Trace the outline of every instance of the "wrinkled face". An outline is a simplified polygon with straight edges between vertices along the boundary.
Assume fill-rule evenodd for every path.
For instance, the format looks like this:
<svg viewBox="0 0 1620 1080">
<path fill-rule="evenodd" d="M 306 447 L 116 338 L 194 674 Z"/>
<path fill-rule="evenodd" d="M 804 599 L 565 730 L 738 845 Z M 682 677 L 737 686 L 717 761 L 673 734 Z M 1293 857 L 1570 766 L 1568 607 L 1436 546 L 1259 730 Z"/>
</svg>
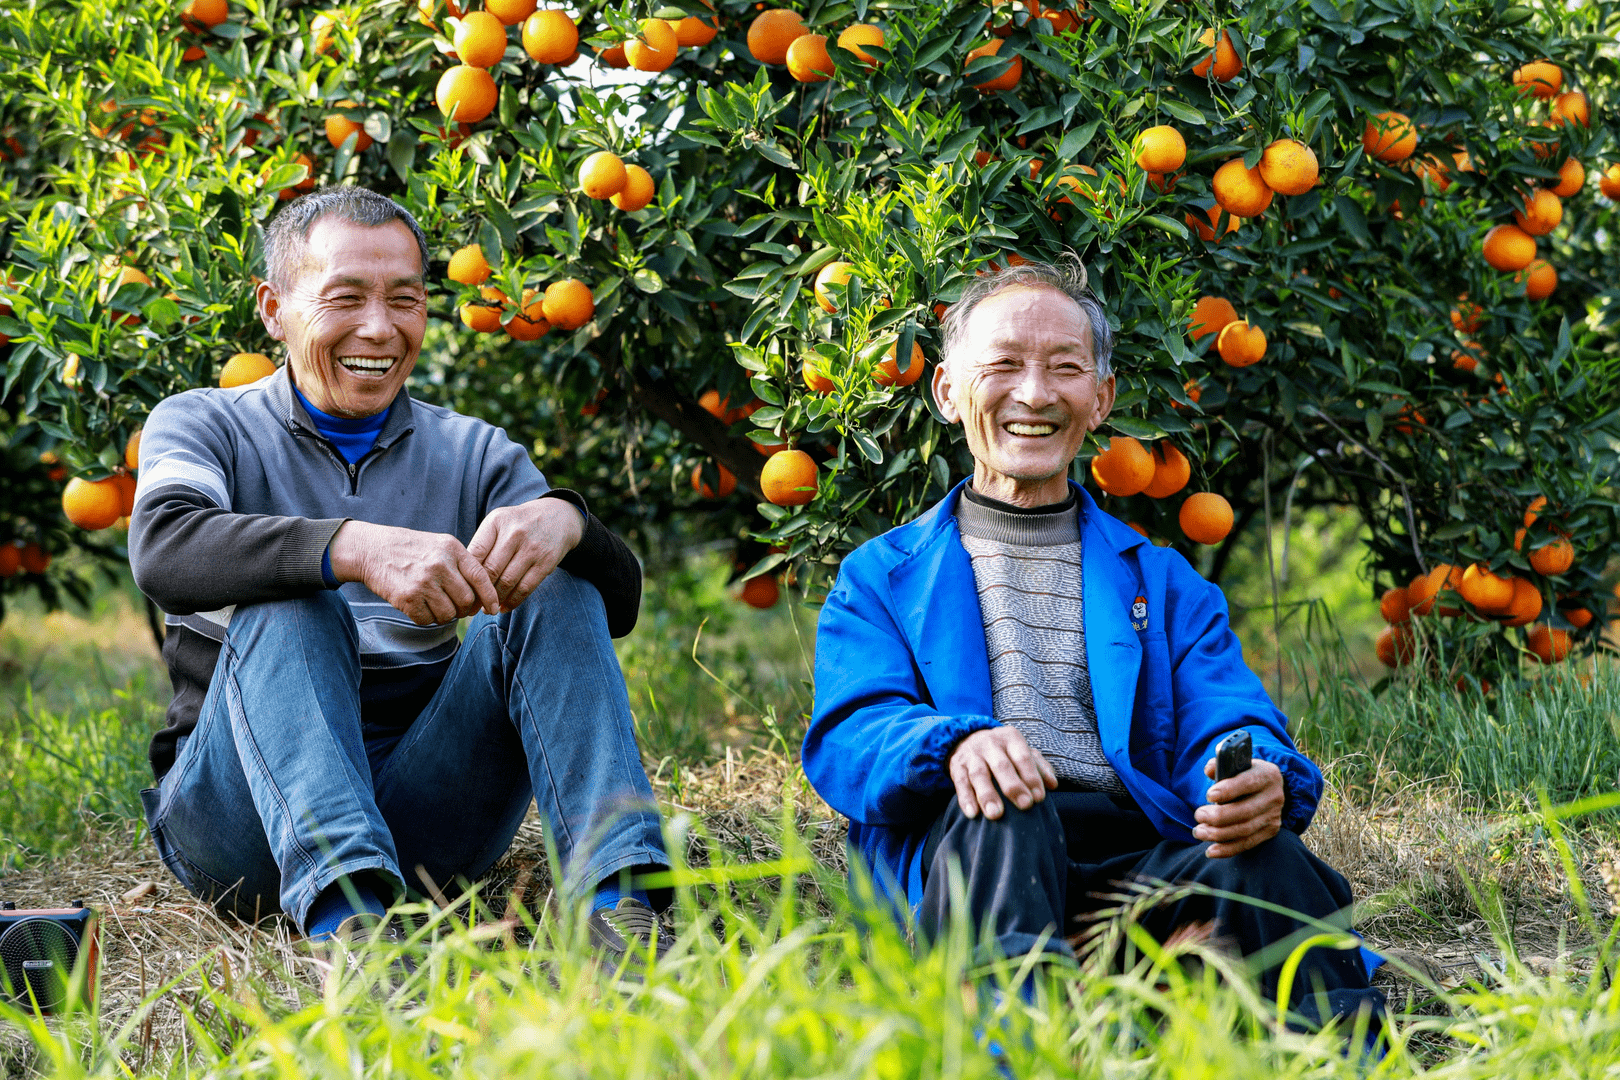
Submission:
<svg viewBox="0 0 1620 1080">
<path fill-rule="evenodd" d="M 933 387 L 940 410 L 948 421 L 962 423 L 976 465 L 974 485 L 980 494 L 1031 507 L 1067 499 L 1067 473 L 1086 436 L 1106 418 L 1114 400 L 1114 378 L 1098 378 L 1087 314 L 1072 300 L 1053 288 L 1013 286 L 976 305 L 948 362 L 937 367 Z"/>
<path fill-rule="evenodd" d="M 305 262 L 282 288 L 268 281 L 258 286 L 259 313 L 271 336 L 287 345 L 291 378 L 313 407 L 331 415 L 354 418 L 374 415 L 387 409 L 414 367 L 426 327 L 426 294 L 419 249 L 410 229 L 398 219 L 372 228 L 329 216 L 317 219 L 310 230 Z"/>
</svg>

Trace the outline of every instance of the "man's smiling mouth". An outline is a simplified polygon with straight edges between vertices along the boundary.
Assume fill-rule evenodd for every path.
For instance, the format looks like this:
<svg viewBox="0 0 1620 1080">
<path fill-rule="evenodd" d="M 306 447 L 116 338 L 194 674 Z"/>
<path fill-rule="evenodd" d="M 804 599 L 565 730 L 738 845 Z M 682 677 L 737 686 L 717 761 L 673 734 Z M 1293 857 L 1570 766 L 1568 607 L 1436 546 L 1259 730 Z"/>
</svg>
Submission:
<svg viewBox="0 0 1620 1080">
<path fill-rule="evenodd" d="M 380 375 L 386 373 L 398 359 L 394 357 L 380 357 L 342 356 L 337 358 L 339 363 L 347 370 L 353 373 L 363 375 Z"/>
<path fill-rule="evenodd" d="M 1024 422 L 1010 422 L 1003 426 L 1011 434 L 1024 437 L 1043 437 L 1055 434 L 1058 430 L 1057 425 L 1045 422 L 1028 423 Z"/>
</svg>

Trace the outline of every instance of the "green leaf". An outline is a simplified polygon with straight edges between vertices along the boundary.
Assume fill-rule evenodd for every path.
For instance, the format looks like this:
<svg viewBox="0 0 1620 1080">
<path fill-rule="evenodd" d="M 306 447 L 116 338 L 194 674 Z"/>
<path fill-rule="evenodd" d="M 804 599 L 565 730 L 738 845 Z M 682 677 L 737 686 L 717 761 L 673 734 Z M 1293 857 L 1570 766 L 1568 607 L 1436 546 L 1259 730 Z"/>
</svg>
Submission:
<svg viewBox="0 0 1620 1080">
<path fill-rule="evenodd" d="M 1195 107 L 1173 99 L 1160 97 L 1159 105 L 1162 109 L 1181 121 L 1190 125 L 1201 126 L 1205 125 L 1207 121 L 1203 113 Z"/>
<path fill-rule="evenodd" d="M 1363 246 L 1371 246 L 1372 240 L 1365 217 L 1357 203 L 1346 195 L 1336 195 L 1333 200 L 1335 209 L 1347 232 Z"/>
<path fill-rule="evenodd" d="M 1130 416 L 1110 415 L 1106 423 L 1119 434 L 1140 439 L 1154 439 L 1162 437 L 1165 433 L 1158 425 L 1153 422 Z"/>
<path fill-rule="evenodd" d="M 632 284 L 641 292 L 649 294 L 655 294 L 660 292 L 666 287 L 663 279 L 654 269 L 644 267 L 634 272 L 630 279 Z"/>
<path fill-rule="evenodd" d="M 1100 117 L 1064 134 L 1057 149 L 1056 156 L 1061 160 L 1070 160 L 1086 147 L 1095 135 L 1102 122 Z"/>
<path fill-rule="evenodd" d="M 1144 216 L 1141 220 L 1182 239 L 1187 239 L 1190 235 L 1189 231 L 1183 223 L 1161 214 L 1150 214 Z"/>
</svg>

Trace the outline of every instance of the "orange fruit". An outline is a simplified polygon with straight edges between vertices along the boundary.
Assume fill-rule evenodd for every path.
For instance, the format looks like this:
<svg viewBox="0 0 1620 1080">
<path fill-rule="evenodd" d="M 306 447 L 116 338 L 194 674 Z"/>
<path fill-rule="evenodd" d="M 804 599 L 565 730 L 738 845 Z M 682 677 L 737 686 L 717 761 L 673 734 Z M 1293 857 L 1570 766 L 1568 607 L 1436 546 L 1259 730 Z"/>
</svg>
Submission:
<svg viewBox="0 0 1620 1080">
<path fill-rule="evenodd" d="M 828 313 L 836 312 L 838 308 L 828 287 L 833 284 L 846 285 L 855 269 L 852 263 L 840 260 L 829 263 L 818 272 L 814 284 L 814 295 L 821 307 Z"/>
<path fill-rule="evenodd" d="M 795 38 L 789 45 L 785 59 L 790 75 L 797 81 L 803 83 L 817 83 L 827 81 L 836 69 L 826 49 L 827 38 L 821 34 L 806 33 Z"/>
<path fill-rule="evenodd" d="M 622 191 L 627 184 L 628 172 L 621 158 L 611 152 L 603 150 L 592 153 L 581 164 L 578 175 L 580 188 L 590 198 L 602 200 L 608 199 Z"/>
<path fill-rule="evenodd" d="M 599 60 L 608 67 L 619 69 L 624 69 L 629 66 L 624 44 L 620 43 L 601 50 L 597 55 Z"/>
<path fill-rule="evenodd" d="M 768 574 L 763 574 L 746 581 L 738 595 L 740 600 L 757 609 L 765 610 L 774 607 L 779 598 L 780 590 L 776 580 Z"/>
<path fill-rule="evenodd" d="M 1565 123 L 1573 123 L 1584 127 L 1589 125 L 1589 104 L 1585 94 L 1578 91 L 1571 91 L 1559 95 L 1550 107 L 1550 118 L 1554 126 L 1561 126 Z"/>
<path fill-rule="evenodd" d="M 1168 174 L 1149 172 L 1147 176 L 1148 185 L 1161 194 L 1167 193 L 1175 187 L 1176 181 L 1180 178 L 1181 173 Z"/>
<path fill-rule="evenodd" d="M 899 370 L 897 359 L 897 343 L 890 346 L 885 355 L 873 372 L 873 379 L 878 385 L 902 388 L 912 385 L 921 377 L 925 366 L 925 354 L 920 345 L 914 341 L 910 357 L 910 362 L 904 373 Z"/>
<path fill-rule="evenodd" d="M 1567 198 L 1580 192 L 1585 182 L 1585 168 L 1577 158 L 1570 156 L 1559 169 L 1559 182 L 1549 189 L 1560 198 Z"/>
<path fill-rule="evenodd" d="M 1514 593 L 1512 601 L 1498 617 L 1502 619 L 1505 626 L 1514 627 L 1526 625 L 1536 619 L 1542 611 L 1543 601 L 1540 591 L 1526 578 L 1516 576 L 1513 580 Z"/>
<path fill-rule="evenodd" d="M 1212 190 L 1217 203 L 1230 214 L 1245 218 L 1258 216 L 1270 205 L 1274 193 L 1262 178 L 1258 168 L 1248 169 L 1241 158 L 1233 158 L 1216 170 L 1212 182 Z"/>
<path fill-rule="evenodd" d="M 350 135 L 358 132 L 354 149 L 355 153 L 363 152 L 373 144 L 373 138 L 363 130 L 363 125 L 341 114 L 333 114 L 324 117 L 324 127 L 327 137 L 334 148 L 340 148 Z M 357 103 L 351 100 L 344 100 L 337 103 L 339 107 L 347 108 L 356 107 Z"/>
<path fill-rule="evenodd" d="M 1543 188 L 1530 193 L 1526 198 L 1522 209 L 1513 212 L 1515 224 L 1525 232 L 1533 236 L 1541 236 L 1551 232 L 1562 221 L 1563 209 L 1561 200 L 1553 191 Z"/>
<path fill-rule="evenodd" d="M 795 39 L 808 32 L 799 13 L 782 8 L 772 8 L 763 11 L 752 21 L 746 36 L 749 52 L 756 61 L 763 64 L 783 64 L 786 60 L 788 48 Z"/>
<path fill-rule="evenodd" d="M 278 198 L 284 201 L 294 199 L 301 193 L 313 190 L 315 186 L 315 163 L 306 153 L 299 153 L 292 159 L 295 163 L 303 165 L 306 170 L 305 178 L 291 187 L 278 192 Z"/>
<path fill-rule="evenodd" d="M 1611 200 L 1620 201 L 1620 165 L 1612 165 L 1600 175 L 1600 191 L 1603 196 Z"/>
<path fill-rule="evenodd" d="M 1464 571 L 1458 590 L 1463 599 L 1482 612 L 1492 614 L 1502 611 L 1511 603 L 1513 596 L 1513 586 L 1510 578 L 1501 577 L 1491 572 L 1487 566 L 1476 563 L 1471 565 Z"/>
<path fill-rule="evenodd" d="M 548 333 L 551 327 L 549 321 L 544 317 L 543 303 L 537 299 L 538 294 L 536 289 L 524 289 L 523 302 L 519 312 L 511 317 L 506 324 L 506 332 L 513 339 L 523 341 L 535 340 Z"/>
<path fill-rule="evenodd" d="M 594 300 L 590 287 L 578 279 L 569 278 L 549 285 L 544 294 L 543 313 L 547 320 L 560 329 L 572 331 L 584 326 L 594 317 Z"/>
<path fill-rule="evenodd" d="M 768 501 L 778 506 L 792 506 L 805 505 L 814 499 L 818 486 L 818 469 L 812 458 L 803 451 L 791 449 L 779 451 L 771 456 L 762 468 L 760 482 L 762 492 Z"/>
<path fill-rule="evenodd" d="M 643 208 L 651 202 L 656 192 L 656 185 L 650 174 L 639 165 L 632 164 L 625 166 L 626 179 L 623 187 L 609 199 L 617 209 L 626 212 L 634 212 Z"/>
<path fill-rule="evenodd" d="M 219 387 L 228 388 L 252 383 L 276 372 L 276 365 L 267 355 L 255 352 L 234 354 L 222 367 L 219 377 Z"/>
<path fill-rule="evenodd" d="M 1187 149 L 1185 139 L 1175 127 L 1168 125 L 1159 125 L 1147 129 L 1138 134 L 1134 140 L 1135 160 L 1139 167 L 1150 173 L 1166 174 L 1176 172 L 1185 162 Z"/>
<path fill-rule="evenodd" d="M 1588 626 L 1594 619 L 1593 612 L 1583 607 L 1576 607 L 1572 608 L 1561 608 L 1560 610 L 1565 619 L 1573 626 L 1579 629 Z"/>
<path fill-rule="evenodd" d="M 1219 544 L 1230 533 L 1233 523 L 1233 512 L 1227 500 L 1218 494 L 1210 492 L 1199 492 L 1188 497 L 1181 506 L 1178 517 L 1183 533 L 1194 542 L 1207 545 Z"/>
<path fill-rule="evenodd" d="M 1409 622 L 1411 612 L 1411 603 L 1407 588 L 1403 586 L 1396 586 L 1386 590 L 1380 600 L 1380 613 L 1386 622 L 1392 625 Z"/>
<path fill-rule="evenodd" d="M 1267 339 L 1263 329 L 1250 325 L 1246 320 L 1238 319 L 1227 324 L 1217 336 L 1216 344 L 1217 350 L 1223 361 L 1233 367 L 1247 367 L 1263 359 L 1267 348 Z"/>
<path fill-rule="evenodd" d="M 508 300 L 504 293 L 492 286 L 482 286 L 479 291 L 483 299 L 490 302 L 486 304 L 471 303 L 461 306 L 459 313 L 460 319 L 468 328 L 480 333 L 493 333 L 501 330 L 502 305 Z"/>
<path fill-rule="evenodd" d="M 870 45 L 885 48 L 885 33 L 882 28 L 869 24 L 854 24 L 844 29 L 839 35 L 836 42 L 838 46 L 852 53 L 869 66 L 875 67 L 881 62 L 876 55 L 865 51 L 861 46 Z"/>
<path fill-rule="evenodd" d="M 1525 298 L 1532 301 L 1541 301 L 1550 296 L 1557 288 L 1558 278 L 1556 269 L 1545 260 L 1537 258 L 1527 268 L 1515 274 L 1514 283 L 1525 282 Z"/>
<path fill-rule="evenodd" d="M 1523 525 L 1527 528 L 1531 526 L 1538 520 L 1540 511 L 1546 507 L 1548 500 L 1544 495 L 1537 495 L 1527 507 L 1522 519 Z"/>
<path fill-rule="evenodd" d="M 14 576 L 19 570 L 21 566 L 21 548 L 14 542 L 7 542 L 0 546 L 0 578 L 8 578 Z"/>
<path fill-rule="evenodd" d="M 1184 219 L 1204 241 L 1215 241 L 1217 224 L 1222 214 L 1222 208 L 1217 204 L 1203 211 L 1204 217 L 1191 213 L 1185 214 Z M 1237 230 L 1241 223 L 1239 218 L 1228 213 L 1226 215 L 1227 223 L 1223 233 L 1230 233 Z"/>
<path fill-rule="evenodd" d="M 521 36 L 522 46 L 526 54 L 535 61 L 548 64 L 566 64 L 576 52 L 580 40 L 578 27 L 566 11 L 555 9 L 545 9 L 529 15 L 524 22 Z"/>
<path fill-rule="evenodd" d="M 62 505 L 64 513 L 72 524 L 86 530 L 95 531 L 111 527 L 123 514 L 123 498 L 113 477 L 91 483 L 78 476 L 68 481 L 62 495 Z"/>
<path fill-rule="evenodd" d="M 1405 665 L 1413 659 L 1416 649 L 1416 638 L 1408 625 L 1390 625 L 1381 630 L 1375 640 L 1375 651 L 1378 658 L 1386 667 L 1396 668 Z"/>
<path fill-rule="evenodd" d="M 51 555 L 35 542 L 29 542 L 22 546 L 19 557 L 20 565 L 23 571 L 35 574 L 44 574 L 51 564 Z"/>
<path fill-rule="evenodd" d="M 1196 77 L 1205 78 L 1212 72 L 1216 80 L 1222 82 L 1229 81 L 1242 71 L 1243 65 L 1236 52 L 1229 34 L 1224 28 L 1221 32 L 1220 39 L 1217 44 L 1214 28 L 1204 30 L 1198 41 L 1206 48 L 1214 47 L 1209 54 L 1192 68 L 1192 72 Z"/>
<path fill-rule="evenodd" d="M 491 273 L 491 269 L 479 244 L 470 244 L 457 250 L 450 258 L 447 275 L 450 280 L 464 285 L 477 285 L 487 280 Z"/>
<path fill-rule="evenodd" d="M 835 389 L 835 384 L 816 363 L 807 357 L 802 366 L 802 377 L 806 386 L 814 392 L 823 394 L 831 392 Z"/>
<path fill-rule="evenodd" d="M 685 16 L 675 24 L 677 43 L 680 47 L 700 47 L 709 43 L 718 33 L 717 21 L 713 19 L 704 19 L 693 16 Z"/>
<path fill-rule="evenodd" d="M 1437 565 L 1426 575 L 1416 579 L 1407 587 L 1412 604 L 1411 609 L 1414 614 L 1427 615 L 1434 609 L 1436 600 L 1442 592 L 1456 592 L 1460 587 L 1463 573 L 1458 567 L 1443 563 Z M 1454 616 L 1461 613 L 1457 607 L 1442 605 L 1438 613 L 1443 616 Z"/>
<path fill-rule="evenodd" d="M 1482 307 L 1467 301 L 1467 295 L 1463 294 L 1452 309 L 1450 315 L 1452 325 L 1459 331 L 1466 334 L 1476 332 L 1485 313 Z"/>
<path fill-rule="evenodd" d="M 1208 334 L 1219 334 L 1224 327 L 1238 318 L 1234 307 L 1229 300 L 1222 297 L 1205 295 L 1199 298 L 1194 307 L 1189 323 L 1189 334 L 1195 341 Z"/>
<path fill-rule="evenodd" d="M 126 474 L 115 474 L 108 479 L 115 486 L 120 498 L 120 518 L 127 518 L 133 513 L 137 484 L 135 478 Z"/>
<path fill-rule="evenodd" d="M 1462 343 L 1462 348 L 1451 353 L 1453 369 L 1469 372 L 1473 372 L 1478 368 L 1479 358 L 1483 353 L 1483 348 L 1477 341 L 1467 340 Z"/>
<path fill-rule="evenodd" d="M 1184 488 L 1190 479 L 1190 463 L 1184 454 L 1174 445 L 1168 442 L 1162 442 L 1153 448 L 1152 457 L 1154 472 L 1151 481 L 1142 489 L 1143 493 L 1154 499 L 1162 499 L 1172 496 Z"/>
<path fill-rule="evenodd" d="M 1513 86 L 1520 88 L 1520 93 L 1532 93 L 1539 99 L 1550 99 L 1561 90 L 1563 83 L 1563 73 L 1559 67 L 1545 60 L 1525 64 L 1514 71 L 1512 75 Z"/>
<path fill-rule="evenodd" d="M 1572 642 L 1570 634 L 1566 630 L 1552 628 L 1547 623 L 1538 623 L 1526 632 L 1526 645 L 1531 654 L 1543 664 L 1557 663 L 1565 659 L 1571 650 Z"/>
<path fill-rule="evenodd" d="M 728 411 L 729 403 L 729 398 L 722 399 L 717 389 L 711 389 L 706 391 L 699 397 L 698 402 L 701 408 L 708 412 L 717 419 L 724 419 Z"/>
<path fill-rule="evenodd" d="M 993 93 L 1013 88 L 1020 80 L 1023 67 L 1022 57 L 1014 56 L 1004 72 L 993 77 L 980 73 L 975 73 L 967 77 L 981 93 Z M 998 55 L 1004 41 L 998 38 L 967 53 L 964 63 L 969 64 L 981 57 Z M 992 64 L 991 71 L 996 68 Z"/>
<path fill-rule="evenodd" d="M 499 62 L 504 56 L 508 42 L 505 26 L 493 15 L 486 11 L 471 11 L 461 18 L 453 39 L 454 48 L 462 64 L 480 68 L 487 68 Z"/>
<path fill-rule="evenodd" d="M 650 17 L 640 23 L 638 35 L 625 41 L 625 55 L 631 67 L 641 71 L 660 72 L 670 67 L 677 55 L 679 46 L 674 28 L 665 20 Z"/>
<path fill-rule="evenodd" d="M 498 100 L 498 88 L 488 71 L 482 68 L 465 64 L 460 64 L 445 71 L 438 81 L 435 92 L 436 103 L 442 114 L 464 123 L 476 123 L 487 117 L 494 109 Z"/>
<path fill-rule="evenodd" d="M 1417 130 L 1405 114 L 1391 111 L 1378 113 L 1365 124 L 1362 142 L 1366 153 L 1382 162 L 1393 163 L 1406 160 L 1414 153 L 1417 145 Z"/>
<path fill-rule="evenodd" d="M 1291 139 L 1280 139 L 1269 144 L 1264 150 L 1258 166 L 1261 180 L 1271 189 L 1281 194 L 1292 196 L 1305 194 L 1316 185 L 1319 175 L 1319 165 L 1314 153 L 1307 145 Z"/>
<path fill-rule="evenodd" d="M 715 499 L 729 496 L 736 488 L 736 476 L 722 464 L 712 463 L 718 471 L 718 490 L 710 485 L 704 475 L 704 465 L 695 465 L 691 475 L 692 489 L 706 499 Z"/>
<path fill-rule="evenodd" d="M 180 11 L 181 22 L 189 29 L 199 33 L 225 22 L 229 15 L 229 6 L 226 0 L 189 0 Z"/>
<path fill-rule="evenodd" d="M 123 459 L 126 467 L 133 472 L 139 468 L 138 454 L 142 435 L 142 430 L 138 428 L 130 437 L 126 444 L 124 451 Z"/>
<path fill-rule="evenodd" d="M 1487 263 L 1496 269 L 1504 271 L 1522 270 L 1536 258 L 1536 240 L 1518 226 L 1504 224 L 1493 227 L 1486 235 L 1482 243 L 1482 253 Z"/>
<path fill-rule="evenodd" d="M 506 26 L 517 25 L 524 22 L 536 10 L 537 0 L 485 0 L 484 9 Z"/>
<path fill-rule="evenodd" d="M 1565 573 L 1573 566 L 1575 554 L 1573 546 L 1569 540 L 1561 538 L 1532 550 L 1528 560 L 1535 571 L 1545 576 L 1555 576 Z"/>
<path fill-rule="evenodd" d="M 1109 448 L 1097 454 L 1091 461 L 1090 471 L 1099 488 L 1109 495 L 1128 496 L 1140 493 L 1151 484 L 1155 476 L 1155 463 L 1153 458 L 1137 439 L 1126 436 L 1113 436 Z"/>
</svg>

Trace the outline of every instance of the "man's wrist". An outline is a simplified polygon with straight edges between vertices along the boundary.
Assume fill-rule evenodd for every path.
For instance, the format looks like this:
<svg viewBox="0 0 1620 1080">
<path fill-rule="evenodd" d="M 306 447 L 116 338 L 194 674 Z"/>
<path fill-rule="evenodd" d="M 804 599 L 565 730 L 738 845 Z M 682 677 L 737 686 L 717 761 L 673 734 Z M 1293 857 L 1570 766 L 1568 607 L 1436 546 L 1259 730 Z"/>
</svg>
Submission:
<svg viewBox="0 0 1620 1080">
<path fill-rule="evenodd" d="M 363 569 L 366 523 L 350 519 L 342 524 L 329 542 L 326 553 L 333 579 L 339 584 L 346 582 L 363 580 Z"/>
</svg>

